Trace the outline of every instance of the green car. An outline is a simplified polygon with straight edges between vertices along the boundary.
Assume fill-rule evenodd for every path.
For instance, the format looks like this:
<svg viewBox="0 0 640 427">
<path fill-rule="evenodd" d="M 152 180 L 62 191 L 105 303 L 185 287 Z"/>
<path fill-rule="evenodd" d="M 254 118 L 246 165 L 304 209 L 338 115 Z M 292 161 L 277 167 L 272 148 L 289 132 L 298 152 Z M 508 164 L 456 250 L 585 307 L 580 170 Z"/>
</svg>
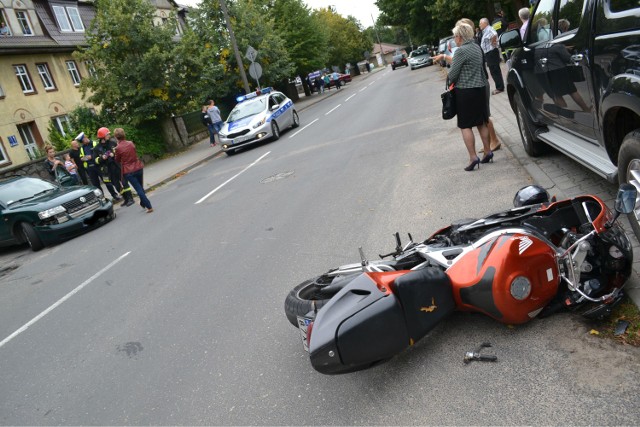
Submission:
<svg viewBox="0 0 640 427">
<path fill-rule="evenodd" d="M 115 218 L 112 202 L 106 199 L 100 190 L 90 186 L 79 186 L 63 187 L 57 184 L 33 177 L 17 177 L 0 180 L 0 246 L 5 246 L 28 243 L 33 251 L 37 251 L 46 246 L 67 240 L 99 226 Z"/>
</svg>

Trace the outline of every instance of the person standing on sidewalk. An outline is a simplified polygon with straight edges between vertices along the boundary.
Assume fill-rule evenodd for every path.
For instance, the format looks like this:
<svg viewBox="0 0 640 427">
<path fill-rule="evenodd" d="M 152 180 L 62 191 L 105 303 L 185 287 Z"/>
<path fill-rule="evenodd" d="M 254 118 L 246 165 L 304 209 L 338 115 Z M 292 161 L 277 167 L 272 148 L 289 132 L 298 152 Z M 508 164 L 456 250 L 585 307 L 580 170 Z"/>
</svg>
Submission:
<svg viewBox="0 0 640 427">
<path fill-rule="evenodd" d="M 211 117 L 208 113 L 207 108 L 208 110 L 208 105 L 203 105 L 201 111 L 201 120 L 204 126 L 206 126 L 209 133 L 210 139 L 210 145 L 212 146 L 216 145 L 215 136 L 215 129 L 213 126 L 213 122 L 211 121 Z"/>
<path fill-rule="evenodd" d="M 454 87 L 457 109 L 457 124 L 461 131 L 464 143 L 468 151 L 470 163 L 464 170 L 472 171 L 481 164 L 492 162 L 494 155 L 490 148 L 489 133 L 487 125 L 489 118 L 487 108 L 486 91 L 487 79 L 484 71 L 483 56 L 482 52 L 474 41 L 474 30 L 470 25 L 458 21 L 452 31 L 457 47 L 449 73 L 449 80 L 454 83 Z M 485 153 L 482 159 L 478 158 L 475 148 L 475 139 L 473 127 L 477 128 L 481 138 Z"/>
<path fill-rule="evenodd" d="M 519 30 L 521 38 L 524 42 L 525 38 L 526 31 L 528 27 L 530 15 L 530 11 L 529 8 L 521 8 L 518 12 L 519 19 L 521 20 L 522 24 Z"/>
<path fill-rule="evenodd" d="M 480 21 L 479 26 L 482 32 L 481 47 L 485 57 L 485 61 L 488 67 L 495 84 L 495 90 L 491 93 L 495 95 L 503 92 L 505 88 L 500 66 L 501 58 L 498 47 L 497 34 L 495 30 L 490 26 L 487 18 L 482 18 Z"/>
<path fill-rule="evenodd" d="M 497 32 L 498 41 L 500 37 L 508 28 L 508 22 L 506 18 L 503 10 L 502 9 L 496 12 L 496 17 L 491 24 L 492 28 Z M 507 53 L 508 52 L 502 52 L 502 58 L 505 62 L 509 59 Z"/>
<path fill-rule="evenodd" d="M 135 190 L 140 199 L 140 205 L 149 213 L 153 212 L 152 205 L 147 197 L 143 187 L 143 171 L 144 165 L 138 157 L 134 142 L 126 140 L 125 131 L 121 128 L 114 129 L 114 136 L 118 142 L 116 147 L 115 158 L 122 168 L 123 176 Z"/>
<path fill-rule="evenodd" d="M 488 81 L 488 77 L 486 69 L 483 64 L 483 72 L 487 82 L 486 89 L 486 103 L 487 113 L 489 117 L 487 124 L 489 131 L 490 146 L 491 152 L 499 150 L 501 147 L 501 143 L 497 136 L 491 116 L 490 107 L 490 86 Z M 468 18 L 462 18 L 456 22 L 456 25 L 464 23 L 471 27 L 474 33 L 474 42 L 479 45 L 479 41 L 475 35 L 478 29 L 475 26 L 472 20 Z M 453 59 L 453 51 L 451 56 L 443 54 L 439 54 L 433 57 L 432 56 L 434 63 L 439 61 L 444 60 L 450 64 Z M 484 148 L 479 151 L 484 153 Z"/>
<path fill-rule="evenodd" d="M 207 113 L 209 114 L 215 133 L 218 134 L 222 127 L 223 122 L 220 111 L 215 105 L 214 100 L 209 100 L 209 105 L 207 109 Z M 213 146 L 216 145 L 215 138 L 211 145 Z"/>
</svg>

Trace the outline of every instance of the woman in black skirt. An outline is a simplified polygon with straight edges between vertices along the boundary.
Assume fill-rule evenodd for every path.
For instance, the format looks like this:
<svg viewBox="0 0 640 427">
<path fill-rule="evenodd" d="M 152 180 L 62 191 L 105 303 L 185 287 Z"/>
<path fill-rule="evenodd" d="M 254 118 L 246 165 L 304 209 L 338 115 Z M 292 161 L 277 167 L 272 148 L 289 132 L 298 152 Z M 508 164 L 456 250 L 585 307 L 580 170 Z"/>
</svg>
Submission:
<svg viewBox="0 0 640 427">
<path fill-rule="evenodd" d="M 453 58 L 451 67 L 449 71 L 449 79 L 455 86 L 455 95 L 457 111 L 457 125 L 461 130 L 463 139 L 469 155 L 470 164 L 463 169 L 470 171 L 480 167 L 480 163 L 493 162 L 493 153 L 490 148 L 489 131 L 487 125 L 489 118 L 487 106 L 487 96 L 486 89 L 488 84 L 483 67 L 483 55 L 481 49 L 474 41 L 474 31 L 471 26 L 464 23 L 458 23 L 453 30 L 454 39 L 458 47 Z M 472 127 L 477 127 L 484 147 L 484 155 L 482 159 L 477 158 L 475 146 L 475 138 Z"/>
</svg>

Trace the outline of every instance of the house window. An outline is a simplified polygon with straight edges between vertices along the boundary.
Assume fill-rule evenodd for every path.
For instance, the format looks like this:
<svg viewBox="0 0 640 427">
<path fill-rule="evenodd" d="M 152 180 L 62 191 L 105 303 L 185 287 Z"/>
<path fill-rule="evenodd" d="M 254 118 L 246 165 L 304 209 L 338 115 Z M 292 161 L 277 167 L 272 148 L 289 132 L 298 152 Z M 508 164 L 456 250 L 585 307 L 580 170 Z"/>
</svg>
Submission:
<svg viewBox="0 0 640 427">
<path fill-rule="evenodd" d="M 73 31 L 78 32 L 84 32 L 85 28 L 83 24 L 79 13 L 77 7 L 52 6 L 57 22 L 59 27 L 62 32 L 69 32 Z"/>
<path fill-rule="evenodd" d="M 32 122 L 30 123 L 22 124 L 17 126 L 25 149 L 30 158 L 31 159 L 35 159 L 38 155 L 38 150 L 36 142 L 31 127 L 31 125 L 36 123 Z"/>
<path fill-rule="evenodd" d="M 46 90 L 52 90 L 56 89 L 55 85 L 52 78 L 47 64 L 36 64 L 37 69 Z"/>
<path fill-rule="evenodd" d="M 26 12 L 24 11 L 16 11 L 16 16 L 21 28 L 24 36 L 33 36 L 34 34 L 32 29 Z"/>
<path fill-rule="evenodd" d="M 23 93 L 27 94 L 30 93 L 35 93 L 35 90 L 33 86 L 29 75 L 27 69 L 25 65 L 15 65 L 14 68 L 17 77 L 20 83 Z"/>
<path fill-rule="evenodd" d="M 76 86 L 80 85 L 81 79 L 80 75 L 77 68 L 75 61 L 70 60 L 72 61 L 66 61 L 67 70 L 69 71 L 72 80 L 74 85 Z"/>
<path fill-rule="evenodd" d="M 85 64 L 85 66 L 90 76 L 94 78 L 97 78 L 97 74 L 96 69 L 92 61 L 86 61 Z"/>
<path fill-rule="evenodd" d="M 11 36 L 12 34 L 11 30 L 8 24 L 8 21 L 6 17 L 5 10 L 2 8 L 0 8 L 0 36 Z"/>
<path fill-rule="evenodd" d="M 70 130 L 71 124 L 67 115 L 63 115 L 63 116 L 52 117 L 51 120 L 53 123 L 55 127 L 62 136 L 67 137 L 68 131 Z"/>
<path fill-rule="evenodd" d="M 72 28 L 64 7 L 60 6 L 52 6 L 58 25 L 61 31 L 68 32 L 72 31 Z"/>
<path fill-rule="evenodd" d="M 9 159 L 6 153 L 2 139 L 0 138 L 0 165 L 4 165 L 10 163 Z"/>
<path fill-rule="evenodd" d="M 77 8 L 75 7 L 67 7 L 66 9 L 71 21 L 74 31 L 79 32 L 84 32 L 85 28 L 82 21 L 79 13 Z"/>
</svg>

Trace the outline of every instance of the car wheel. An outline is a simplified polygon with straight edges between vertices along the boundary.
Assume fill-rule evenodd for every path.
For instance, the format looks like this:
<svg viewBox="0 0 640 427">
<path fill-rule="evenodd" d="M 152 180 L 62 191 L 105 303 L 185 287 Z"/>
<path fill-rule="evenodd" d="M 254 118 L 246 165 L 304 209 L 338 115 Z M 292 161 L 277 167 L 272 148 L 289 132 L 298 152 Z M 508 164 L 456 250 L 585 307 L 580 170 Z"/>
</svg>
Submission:
<svg viewBox="0 0 640 427">
<path fill-rule="evenodd" d="M 292 128 L 296 128 L 299 127 L 300 124 L 298 115 L 296 111 L 294 109 L 293 114 L 293 121 Z"/>
<path fill-rule="evenodd" d="M 519 94 L 515 94 L 516 117 L 520 133 L 524 148 L 527 154 L 532 157 L 537 157 L 543 154 L 547 151 L 547 146 L 541 141 L 534 136 L 531 130 L 535 127 L 526 113 L 524 106 Z"/>
<path fill-rule="evenodd" d="M 635 186 L 640 194 L 640 128 L 627 134 L 623 140 L 618 157 L 618 177 L 620 183 L 629 183 Z M 633 212 L 628 214 L 628 219 L 637 238 L 640 239 L 640 206 L 636 198 L 636 205 Z"/>
<path fill-rule="evenodd" d="M 44 246 L 41 240 L 37 234 L 34 228 L 31 224 L 27 223 L 21 223 L 21 229 L 23 238 L 25 242 L 29 244 L 30 248 L 34 251 L 40 251 Z"/>
<path fill-rule="evenodd" d="M 276 122 L 274 120 L 271 125 L 272 133 L 272 138 L 274 142 L 280 138 L 280 133 L 279 128 Z"/>
</svg>

